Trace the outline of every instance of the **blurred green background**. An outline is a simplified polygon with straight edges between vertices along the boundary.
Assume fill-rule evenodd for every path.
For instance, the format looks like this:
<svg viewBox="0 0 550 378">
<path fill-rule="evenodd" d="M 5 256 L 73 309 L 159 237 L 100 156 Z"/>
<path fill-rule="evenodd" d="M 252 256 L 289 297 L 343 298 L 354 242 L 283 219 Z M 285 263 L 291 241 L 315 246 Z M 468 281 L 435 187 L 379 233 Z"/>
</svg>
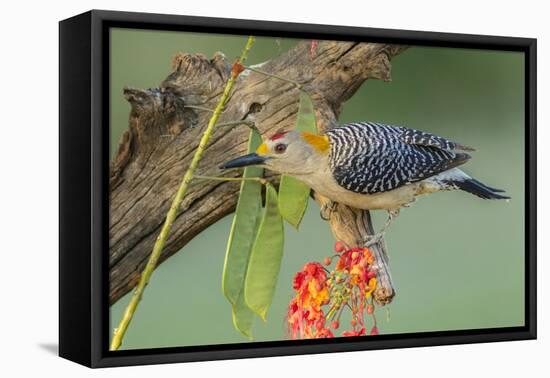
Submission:
<svg viewBox="0 0 550 378">
<path fill-rule="evenodd" d="M 517 326 L 524 325 L 524 60 L 523 53 L 427 47 L 413 47 L 392 60 L 392 82 L 368 81 L 345 106 L 340 118 L 342 122 L 368 120 L 407 126 L 434 133 L 477 148 L 464 170 L 488 185 L 506 189 L 513 201 L 485 201 L 463 192 L 440 193 L 421 198 L 410 208 L 403 210 L 390 229 L 386 237 L 397 294 L 386 317 L 386 309 L 377 309 L 381 334 Z M 198 236 L 156 270 L 124 339 L 123 349 L 246 342 L 232 326 L 230 306 L 221 293 L 221 278 L 227 237 L 231 221 L 229 215 Z M 171 57 L 178 52 L 199 52 L 209 56 L 220 50 L 230 58 L 237 57 L 245 41 L 245 37 L 220 35 L 119 29 L 111 29 L 111 155 L 127 125 L 129 105 L 122 96 L 123 86 L 143 88 L 156 87 L 169 74 Z M 319 261 L 331 252 L 334 241 L 327 224 L 320 219 L 317 203 L 311 202 L 299 233 L 287 226 L 284 258 L 275 300 L 268 314 L 267 324 L 258 319 L 254 327 L 255 341 L 286 339 L 285 312 L 292 295 L 291 281 L 294 274 L 308 261 Z M 270 59 L 291 47 L 298 41 L 258 37 L 247 63 L 254 64 Z M 111 307 L 111 329 L 117 324 L 129 299 L 127 295 Z M 386 216 L 385 212 L 374 212 L 378 227 Z"/>
</svg>

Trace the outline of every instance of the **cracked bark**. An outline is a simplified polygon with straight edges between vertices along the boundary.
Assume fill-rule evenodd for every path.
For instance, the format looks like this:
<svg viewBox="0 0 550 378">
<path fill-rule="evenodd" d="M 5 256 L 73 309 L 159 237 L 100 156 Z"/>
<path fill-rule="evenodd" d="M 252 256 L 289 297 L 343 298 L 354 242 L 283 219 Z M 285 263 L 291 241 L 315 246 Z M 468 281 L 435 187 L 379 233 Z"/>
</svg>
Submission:
<svg viewBox="0 0 550 378">
<path fill-rule="evenodd" d="M 190 106 L 212 108 L 230 72 L 231 65 L 221 53 L 208 60 L 204 55 L 179 53 L 172 60 L 173 70 L 158 88 L 145 90 L 128 88 L 124 90 L 124 95 L 131 105 L 128 128 L 121 138 L 118 150 L 110 165 L 110 180 L 111 200 L 109 252 L 110 303 L 114 303 L 135 286 L 146 263 L 178 185 L 190 162 L 211 113 Z M 315 57 L 311 58 L 309 42 L 302 42 L 287 52 L 263 64 L 261 69 L 300 83 L 312 97 L 316 108 L 319 129 L 324 130 L 335 125 L 343 105 L 367 79 L 390 80 L 390 59 L 406 48 L 398 45 L 324 41 L 317 45 Z M 239 78 L 219 123 L 252 118 L 264 136 L 268 136 L 281 129 L 293 129 L 298 106 L 299 91 L 291 84 L 247 70 Z M 162 262 L 179 250 L 196 235 L 215 222 L 234 211 L 239 189 L 239 182 L 195 181 L 184 200 L 161 257 Z M 248 133 L 247 126 L 218 128 L 214 133 L 198 168 L 198 175 L 219 175 L 218 166 L 225 161 L 245 153 Z M 373 232 L 369 213 L 340 205 L 331 217 L 329 224 L 336 238 L 350 245 L 358 245 L 365 235 Z M 384 243 L 373 247 L 379 270 L 379 284 L 374 298 L 381 304 L 389 303 L 395 294 L 389 270 Z M 225 177 L 238 177 L 239 171 L 224 172 Z M 315 194 L 316 201 L 323 203 L 327 200 Z"/>
</svg>

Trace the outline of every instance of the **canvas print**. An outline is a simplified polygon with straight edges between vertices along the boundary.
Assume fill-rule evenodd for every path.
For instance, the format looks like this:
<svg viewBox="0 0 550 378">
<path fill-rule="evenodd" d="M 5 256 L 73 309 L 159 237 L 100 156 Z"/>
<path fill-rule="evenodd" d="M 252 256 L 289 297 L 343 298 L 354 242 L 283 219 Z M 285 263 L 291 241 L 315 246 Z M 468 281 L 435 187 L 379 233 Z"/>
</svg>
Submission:
<svg viewBox="0 0 550 378">
<path fill-rule="evenodd" d="M 522 52 L 383 43 L 268 37 L 122 28 L 109 29 L 109 136 L 110 140 L 109 271 L 110 351 L 314 339 L 353 338 L 366 341 L 388 335 L 517 327 L 525 325 L 525 207 L 525 60 Z"/>
</svg>

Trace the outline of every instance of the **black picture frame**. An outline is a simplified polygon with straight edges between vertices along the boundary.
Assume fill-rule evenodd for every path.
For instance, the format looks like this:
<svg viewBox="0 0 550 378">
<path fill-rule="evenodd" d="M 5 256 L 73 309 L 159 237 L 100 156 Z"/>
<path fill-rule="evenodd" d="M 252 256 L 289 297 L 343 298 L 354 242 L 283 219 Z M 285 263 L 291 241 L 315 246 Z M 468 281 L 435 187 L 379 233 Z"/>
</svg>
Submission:
<svg viewBox="0 0 550 378">
<path fill-rule="evenodd" d="M 59 305 L 59 356 L 90 367 L 100 367 L 241 358 L 395 348 L 532 339 L 536 338 L 536 39 L 365 28 L 304 24 L 93 10 L 60 22 L 59 85 L 60 144 Z M 108 32 L 111 27 L 268 36 L 362 41 L 497 50 L 519 51 L 525 53 L 525 192 L 525 325 L 521 327 L 414 333 L 403 335 L 382 335 L 372 338 L 345 338 L 244 343 L 240 344 L 147 349 L 110 352 L 108 348 L 109 333 L 108 302 L 108 244 L 109 98 L 109 45 Z"/>
</svg>

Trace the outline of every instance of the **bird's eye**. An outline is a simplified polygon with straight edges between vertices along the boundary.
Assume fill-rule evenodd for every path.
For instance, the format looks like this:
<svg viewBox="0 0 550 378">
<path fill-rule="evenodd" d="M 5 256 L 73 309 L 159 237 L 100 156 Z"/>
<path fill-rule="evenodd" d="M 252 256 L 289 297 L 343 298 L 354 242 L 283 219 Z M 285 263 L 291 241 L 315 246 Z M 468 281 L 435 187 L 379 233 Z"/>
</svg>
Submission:
<svg viewBox="0 0 550 378">
<path fill-rule="evenodd" d="M 276 153 L 280 153 L 278 154 L 285 152 L 287 146 L 284 144 L 280 143 L 280 144 L 275 145 L 274 149 Z"/>
</svg>

